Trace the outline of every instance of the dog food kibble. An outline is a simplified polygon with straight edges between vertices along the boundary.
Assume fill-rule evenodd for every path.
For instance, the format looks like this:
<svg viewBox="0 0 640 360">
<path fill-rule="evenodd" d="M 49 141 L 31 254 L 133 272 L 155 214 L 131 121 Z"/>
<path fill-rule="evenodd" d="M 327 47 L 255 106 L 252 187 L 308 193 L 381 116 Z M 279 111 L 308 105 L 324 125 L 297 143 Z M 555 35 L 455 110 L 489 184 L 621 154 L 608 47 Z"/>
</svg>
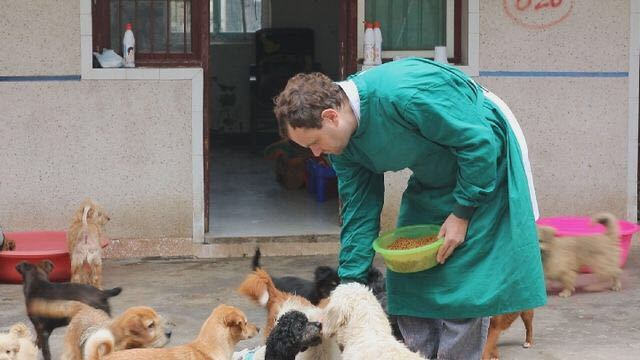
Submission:
<svg viewBox="0 0 640 360">
<path fill-rule="evenodd" d="M 437 235 L 426 236 L 428 237 L 414 238 L 399 238 L 394 241 L 388 248 L 390 250 L 404 250 L 416 248 L 430 244 L 435 242 L 438 240 Z"/>
</svg>

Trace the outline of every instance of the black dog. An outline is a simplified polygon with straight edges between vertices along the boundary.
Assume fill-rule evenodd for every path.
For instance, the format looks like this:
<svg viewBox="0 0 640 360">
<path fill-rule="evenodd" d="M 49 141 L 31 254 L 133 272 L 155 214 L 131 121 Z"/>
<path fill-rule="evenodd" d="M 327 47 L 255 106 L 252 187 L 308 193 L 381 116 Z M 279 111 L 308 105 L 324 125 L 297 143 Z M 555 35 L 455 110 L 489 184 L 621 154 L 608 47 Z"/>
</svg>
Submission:
<svg viewBox="0 0 640 360">
<path fill-rule="evenodd" d="M 303 297 L 310 301 L 313 305 L 317 305 L 323 299 L 329 297 L 330 293 L 339 285 L 340 279 L 335 269 L 327 266 L 318 266 L 314 272 L 314 280 L 310 281 L 297 277 L 291 276 L 279 277 L 272 277 L 276 288 L 282 291 L 298 295 Z M 260 258 L 261 254 L 259 248 L 256 248 L 252 263 L 253 271 L 260 267 Z"/>
<path fill-rule="evenodd" d="M 110 307 L 108 301 L 109 298 L 117 295 L 123 290 L 119 287 L 108 290 L 101 290 L 88 285 L 73 283 L 53 283 L 48 280 L 48 275 L 54 267 L 53 263 L 48 260 L 44 260 L 36 265 L 25 262 L 21 262 L 16 266 L 16 270 L 23 276 L 23 289 L 28 315 L 33 324 L 37 334 L 37 345 L 42 351 L 45 360 L 50 360 L 51 358 L 48 339 L 51 333 L 55 328 L 68 325 L 70 318 L 50 318 L 36 314 L 32 314 L 29 309 L 31 300 L 35 299 L 54 300 L 76 300 L 87 304 L 93 307 L 104 311 L 110 315 Z"/>
<path fill-rule="evenodd" d="M 387 315 L 389 321 L 392 328 L 392 332 L 395 338 L 400 341 L 404 341 L 403 337 L 399 328 L 396 316 L 387 313 L 387 301 L 386 284 L 384 276 L 381 271 L 373 266 L 371 266 L 368 273 L 367 281 L 366 285 L 370 288 L 383 309 Z"/>
<path fill-rule="evenodd" d="M 297 354 L 306 350 L 311 346 L 315 346 L 321 343 L 322 339 L 321 331 L 322 327 L 319 322 L 310 322 L 304 313 L 293 310 L 286 313 L 279 318 L 276 325 L 270 333 L 266 342 L 265 360 L 294 360 Z"/>
</svg>

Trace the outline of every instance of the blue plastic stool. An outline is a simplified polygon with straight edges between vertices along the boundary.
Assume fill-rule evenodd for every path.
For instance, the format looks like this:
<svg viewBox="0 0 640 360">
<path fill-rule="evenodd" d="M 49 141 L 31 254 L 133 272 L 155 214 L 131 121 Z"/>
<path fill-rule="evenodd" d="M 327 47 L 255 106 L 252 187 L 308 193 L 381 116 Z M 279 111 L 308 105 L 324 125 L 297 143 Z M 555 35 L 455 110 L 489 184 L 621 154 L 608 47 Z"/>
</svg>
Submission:
<svg viewBox="0 0 640 360">
<path fill-rule="evenodd" d="M 335 172 L 332 167 L 327 166 L 319 162 L 318 160 L 312 158 L 307 160 L 306 165 L 309 176 L 308 175 L 307 192 L 315 195 L 316 202 L 323 202 L 327 200 L 327 182 L 337 177 Z"/>
</svg>

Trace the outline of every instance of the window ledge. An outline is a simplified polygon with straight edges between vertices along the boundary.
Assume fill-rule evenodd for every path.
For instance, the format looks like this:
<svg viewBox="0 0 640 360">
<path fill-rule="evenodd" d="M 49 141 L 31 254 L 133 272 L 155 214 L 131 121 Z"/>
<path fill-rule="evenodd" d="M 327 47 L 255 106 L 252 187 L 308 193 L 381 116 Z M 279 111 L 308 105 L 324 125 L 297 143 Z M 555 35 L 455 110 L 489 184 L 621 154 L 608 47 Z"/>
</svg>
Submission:
<svg viewBox="0 0 640 360">
<path fill-rule="evenodd" d="M 93 80 L 99 79 L 102 80 L 183 80 L 191 80 L 202 74 L 202 68 L 162 68 L 143 67 L 139 68 L 90 68 L 82 72 L 82 79 Z"/>
<path fill-rule="evenodd" d="M 449 64 L 457 68 L 462 71 L 466 74 L 471 77 L 475 77 L 479 76 L 479 71 L 478 66 L 471 65 L 467 65 Z M 361 70 L 365 69 L 363 64 L 358 62 L 357 67 L 357 71 L 361 71 Z M 371 68 L 375 66 L 369 66 L 366 68 Z"/>
</svg>

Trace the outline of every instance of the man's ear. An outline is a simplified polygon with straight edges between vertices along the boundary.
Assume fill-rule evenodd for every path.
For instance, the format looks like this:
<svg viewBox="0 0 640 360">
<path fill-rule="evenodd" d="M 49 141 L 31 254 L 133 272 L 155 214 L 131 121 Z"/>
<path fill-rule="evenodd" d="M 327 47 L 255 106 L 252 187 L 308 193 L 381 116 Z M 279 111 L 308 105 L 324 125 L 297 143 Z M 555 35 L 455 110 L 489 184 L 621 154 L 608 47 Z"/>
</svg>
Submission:
<svg viewBox="0 0 640 360">
<path fill-rule="evenodd" d="M 332 108 L 329 108 L 322 111 L 321 116 L 322 120 L 324 125 L 325 121 L 334 126 L 337 126 L 339 122 L 339 115 L 338 111 Z"/>
</svg>

